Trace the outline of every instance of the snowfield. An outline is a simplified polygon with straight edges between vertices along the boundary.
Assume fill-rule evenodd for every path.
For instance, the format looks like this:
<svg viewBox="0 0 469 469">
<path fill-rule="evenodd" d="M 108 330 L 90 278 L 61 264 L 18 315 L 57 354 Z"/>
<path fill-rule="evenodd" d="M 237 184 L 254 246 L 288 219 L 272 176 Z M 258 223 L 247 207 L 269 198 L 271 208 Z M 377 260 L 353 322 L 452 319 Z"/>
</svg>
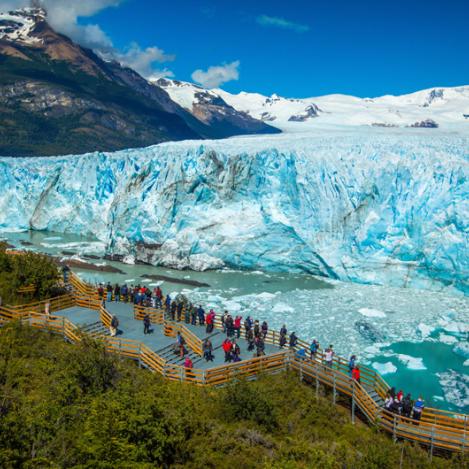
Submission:
<svg viewBox="0 0 469 469">
<path fill-rule="evenodd" d="M 167 143 L 144 149 L 49 158 L 0 158 L 0 229 L 7 231 L 34 229 L 93 235 L 106 244 L 107 252 L 126 256 L 126 261 L 141 260 L 157 265 L 200 270 L 221 266 L 278 271 L 306 272 L 363 283 L 468 291 L 468 223 L 469 217 L 468 170 L 469 138 L 435 130 L 430 138 L 426 129 L 406 129 L 406 136 L 396 129 L 371 129 L 365 133 L 324 132 L 264 137 L 243 137 L 216 141 Z"/>
</svg>

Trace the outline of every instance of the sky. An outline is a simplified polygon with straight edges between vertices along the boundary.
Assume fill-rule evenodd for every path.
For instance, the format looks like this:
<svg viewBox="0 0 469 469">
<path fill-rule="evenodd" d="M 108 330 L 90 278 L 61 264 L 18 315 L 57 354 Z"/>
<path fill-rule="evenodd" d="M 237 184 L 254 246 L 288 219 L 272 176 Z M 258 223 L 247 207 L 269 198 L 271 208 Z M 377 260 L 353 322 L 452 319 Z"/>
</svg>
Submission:
<svg viewBox="0 0 469 469">
<path fill-rule="evenodd" d="M 387 94 L 402 94 L 437 86 L 469 85 L 469 0 L 405 0 L 382 1 L 356 0 L 301 1 L 257 0 L 176 0 L 42 0 L 49 12 L 51 24 L 83 44 L 98 49 L 131 66 L 147 77 L 167 76 L 186 81 L 194 81 L 206 87 L 220 87 L 231 92 L 247 91 L 301 98 L 336 93 L 350 94 L 362 97 L 372 97 Z M 23 3 L 27 0 L 0 0 L 0 6 Z"/>
</svg>

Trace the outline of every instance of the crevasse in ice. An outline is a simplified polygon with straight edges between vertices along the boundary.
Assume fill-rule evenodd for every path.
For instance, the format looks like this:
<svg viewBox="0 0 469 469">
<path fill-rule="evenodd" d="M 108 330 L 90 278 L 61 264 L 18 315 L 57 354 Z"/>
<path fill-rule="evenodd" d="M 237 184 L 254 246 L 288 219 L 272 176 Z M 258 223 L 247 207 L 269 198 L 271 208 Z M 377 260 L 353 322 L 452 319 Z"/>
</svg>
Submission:
<svg viewBox="0 0 469 469">
<path fill-rule="evenodd" d="M 278 271 L 300 271 L 359 282 L 428 288 L 449 288 L 467 293 L 469 272 L 468 249 L 469 194 L 468 173 L 469 137 L 438 133 L 432 134 L 410 130 L 404 137 L 400 132 L 362 134 L 326 134 L 237 138 L 218 141 L 167 143 L 143 149 L 50 158 L 0 158 L 0 230 L 32 229 L 93 235 L 105 242 L 109 253 L 125 255 L 128 261 L 137 260 L 179 268 L 205 269 L 225 266 Z"/>
</svg>

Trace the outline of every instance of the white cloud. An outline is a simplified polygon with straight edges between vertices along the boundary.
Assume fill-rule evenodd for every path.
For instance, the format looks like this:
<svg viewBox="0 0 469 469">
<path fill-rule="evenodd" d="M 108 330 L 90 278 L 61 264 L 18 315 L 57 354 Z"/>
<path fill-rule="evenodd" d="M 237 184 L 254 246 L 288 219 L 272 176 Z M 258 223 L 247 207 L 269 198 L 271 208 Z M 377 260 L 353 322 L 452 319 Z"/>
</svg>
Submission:
<svg viewBox="0 0 469 469">
<path fill-rule="evenodd" d="M 307 25 L 301 24 L 291 21 L 285 19 L 280 17 L 274 17 L 266 15 L 261 15 L 256 18 L 257 23 L 262 26 L 269 27 L 273 27 L 283 29 L 291 30 L 297 33 L 304 33 L 309 31 L 310 27 Z"/>
<path fill-rule="evenodd" d="M 239 79 L 239 72 L 238 68 L 240 64 L 239 60 L 232 62 L 232 63 L 209 67 L 207 71 L 204 71 L 200 69 L 194 71 L 191 76 L 193 80 L 206 88 L 216 88 L 226 82 Z"/>
<path fill-rule="evenodd" d="M 80 45 L 96 50 L 108 58 L 112 58 L 134 69 L 147 78 L 153 78 L 173 75 L 168 69 L 161 70 L 153 68 L 153 64 L 166 62 L 174 60 L 175 56 L 166 54 L 156 46 L 141 49 L 138 44 L 133 43 L 123 52 L 119 51 L 113 46 L 113 42 L 98 24 L 92 24 L 82 25 L 78 24 L 78 17 L 91 17 L 103 10 L 112 7 L 116 7 L 125 0 L 37 0 L 37 4 L 45 8 L 47 12 L 47 19 L 49 23 L 56 31 L 69 37 Z M 0 0 L 0 12 L 30 6 L 31 2 L 27 0 Z"/>
<path fill-rule="evenodd" d="M 114 58 L 123 64 L 137 71 L 137 72 L 151 80 L 155 80 L 162 77 L 168 77 L 173 76 L 172 72 L 166 69 L 160 70 L 154 68 L 154 63 L 161 63 L 173 61 L 176 57 L 170 54 L 166 54 L 163 50 L 155 46 L 149 47 L 143 49 L 136 43 L 132 43 L 124 53 L 114 53 Z"/>
<path fill-rule="evenodd" d="M 120 4 L 123 0 L 80 0 L 76 1 L 64 0 L 37 0 L 36 4 L 40 5 L 46 9 L 48 14 L 48 21 L 55 30 L 72 38 L 73 40 L 86 47 L 98 49 L 110 49 L 112 46 L 112 41 L 101 28 L 98 24 L 82 25 L 78 25 L 78 17 L 91 17 L 102 10 L 110 7 L 114 7 Z M 0 0 L 0 10 L 7 10 L 30 6 L 31 2 L 27 0 Z"/>
</svg>

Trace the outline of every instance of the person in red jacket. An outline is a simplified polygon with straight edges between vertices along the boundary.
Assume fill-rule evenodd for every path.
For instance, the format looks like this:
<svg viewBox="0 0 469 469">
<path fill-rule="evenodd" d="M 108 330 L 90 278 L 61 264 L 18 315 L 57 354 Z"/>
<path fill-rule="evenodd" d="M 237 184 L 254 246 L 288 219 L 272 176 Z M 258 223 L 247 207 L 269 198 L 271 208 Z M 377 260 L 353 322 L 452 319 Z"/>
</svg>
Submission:
<svg viewBox="0 0 469 469">
<path fill-rule="evenodd" d="M 193 363 L 190 357 L 188 355 L 185 359 L 184 363 L 184 367 L 187 369 L 191 370 L 193 366 Z"/>
<path fill-rule="evenodd" d="M 215 318 L 215 313 L 212 308 L 209 313 L 206 316 L 206 331 L 207 333 L 211 333 L 213 331 Z"/>
<path fill-rule="evenodd" d="M 355 366 L 353 370 L 352 371 L 352 379 L 360 383 L 360 370 L 358 366 Z"/>
<path fill-rule="evenodd" d="M 241 328 L 242 316 L 237 315 L 235 318 L 234 323 L 234 328 L 236 335 L 236 336 L 239 340 L 240 336 Z"/>
<path fill-rule="evenodd" d="M 225 353 L 225 362 L 230 362 L 231 360 L 231 353 L 232 345 L 231 341 L 227 338 L 223 341 L 222 347 Z"/>
</svg>

